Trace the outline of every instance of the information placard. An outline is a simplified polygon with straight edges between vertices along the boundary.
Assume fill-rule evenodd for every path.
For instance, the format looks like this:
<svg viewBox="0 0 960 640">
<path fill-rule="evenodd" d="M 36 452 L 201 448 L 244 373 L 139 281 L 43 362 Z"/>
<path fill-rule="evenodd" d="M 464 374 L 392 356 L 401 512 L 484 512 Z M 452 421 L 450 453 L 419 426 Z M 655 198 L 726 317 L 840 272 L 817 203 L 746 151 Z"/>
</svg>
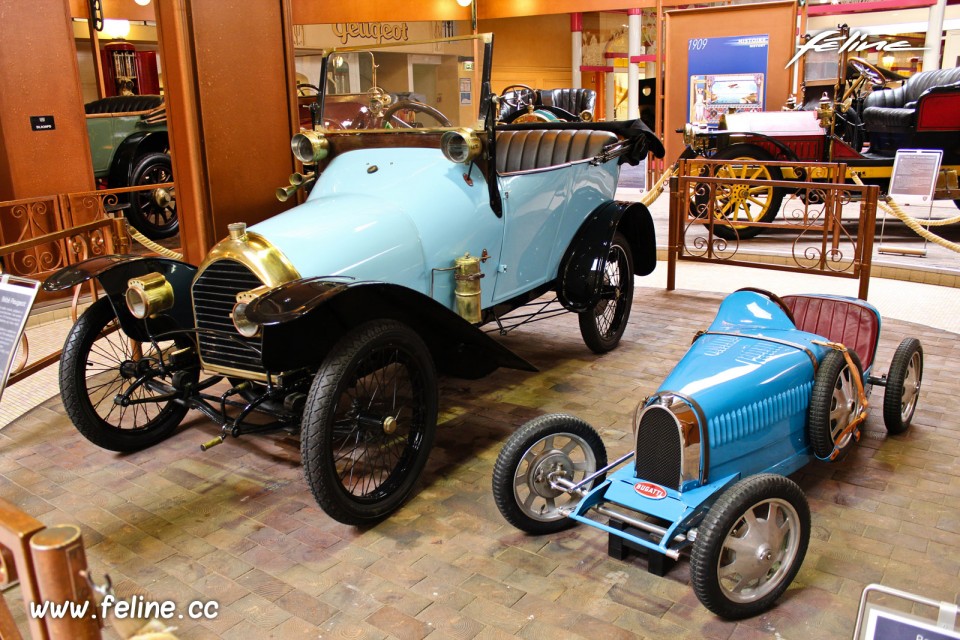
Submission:
<svg viewBox="0 0 960 640">
<path fill-rule="evenodd" d="M 889 191 L 889 195 L 898 202 L 917 204 L 930 204 L 932 201 L 943 153 L 943 150 L 921 149 L 899 149 L 896 154 Z"/>
<path fill-rule="evenodd" d="M 38 281 L 4 274 L 0 278 L 0 365 L 3 369 L 0 373 L 0 395 L 5 387 L 22 334 L 40 284 Z"/>
<path fill-rule="evenodd" d="M 872 608 L 868 615 L 865 636 L 866 640 L 960 640 L 960 632 L 935 626 L 927 622 L 913 618 L 897 612 L 888 611 L 878 608 Z"/>
</svg>

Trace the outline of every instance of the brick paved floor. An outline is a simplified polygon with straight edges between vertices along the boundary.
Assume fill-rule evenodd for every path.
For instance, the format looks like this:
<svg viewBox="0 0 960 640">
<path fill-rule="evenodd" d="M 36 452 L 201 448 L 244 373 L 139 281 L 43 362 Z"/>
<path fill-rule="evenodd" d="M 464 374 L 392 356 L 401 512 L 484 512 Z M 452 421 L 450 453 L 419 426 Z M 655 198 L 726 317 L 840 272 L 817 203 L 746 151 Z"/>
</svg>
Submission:
<svg viewBox="0 0 960 640">
<path fill-rule="evenodd" d="M 797 579 L 775 609 L 739 624 L 719 620 L 700 605 L 690 588 L 688 562 L 682 559 L 663 579 L 648 574 L 643 557 L 617 561 L 607 556 L 605 535 L 582 526 L 555 536 L 529 537 L 504 523 L 493 502 L 489 483 L 495 458 L 507 436 L 527 420 L 548 412 L 569 411 L 599 428 L 612 457 L 630 447 L 630 415 L 637 401 L 652 391 L 684 351 L 694 332 L 710 322 L 721 295 L 640 287 L 622 346 L 601 358 L 590 353 L 581 342 L 574 317 L 568 315 L 520 330 L 502 341 L 542 369 L 538 374 L 501 370 L 481 381 L 442 380 L 440 431 L 419 491 L 393 518 L 367 531 L 333 523 L 314 503 L 301 475 L 298 443 L 290 436 L 246 438 L 201 453 L 198 445 L 218 430 L 199 414 L 190 414 L 189 426 L 161 445 L 129 456 L 103 451 L 81 438 L 67 419 L 57 396 L 0 430 L 0 494 L 48 525 L 69 522 L 81 525 L 94 575 L 110 574 L 119 592 L 178 601 L 216 599 L 222 608 L 216 620 L 180 624 L 180 638 L 508 638 L 839 638 L 851 635 L 859 596 L 865 584 L 875 582 L 960 604 L 960 401 L 955 391 L 960 372 L 960 350 L 955 335 L 900 321 L 885 321 L 877 363 L 883 372 L 902 337 L 919 336 L 926 352 L 924 392 L 910 432 L 888 438 L 875 405 L 860 445 L 840 464 L 813 464 L 795 476 L 812 504 L 813 526 L 810 549 Z M 12 605 L 20 598 L 15 590 L 5 595 Z"/>
</svg>

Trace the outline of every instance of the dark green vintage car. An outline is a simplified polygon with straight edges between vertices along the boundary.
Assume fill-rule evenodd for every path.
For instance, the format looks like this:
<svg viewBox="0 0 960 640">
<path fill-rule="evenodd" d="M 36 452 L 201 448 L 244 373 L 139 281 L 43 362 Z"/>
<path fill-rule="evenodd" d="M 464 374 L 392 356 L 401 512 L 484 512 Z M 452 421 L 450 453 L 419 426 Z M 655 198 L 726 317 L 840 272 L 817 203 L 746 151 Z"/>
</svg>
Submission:
<svg viewBox="0 0 960 640">
<path fill-rule="evenodd" d="M 108 97 L 85 104 L 87 127 L 95 176 L 100 188 L 116 188 L 173 182 L 166 118 L 162 97 L 155 95 Z M 153 240 L 171 237 L 179 231 L 173 191 L 164 187 L 134 193 L 118 199 L 118 207 L 137 230 Z"/>
</svg>

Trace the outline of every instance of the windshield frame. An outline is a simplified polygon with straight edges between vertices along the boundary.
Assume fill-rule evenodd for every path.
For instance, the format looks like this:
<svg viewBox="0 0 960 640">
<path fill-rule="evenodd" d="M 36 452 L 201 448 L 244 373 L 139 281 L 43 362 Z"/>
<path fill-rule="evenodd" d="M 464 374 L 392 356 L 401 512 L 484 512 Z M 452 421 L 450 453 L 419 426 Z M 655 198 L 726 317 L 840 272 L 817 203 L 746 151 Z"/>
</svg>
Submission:
<svg viewBox="0 0 960 640">
<path fill-rule="evenodd" d="M 406 42 L 390 42 L 373 45 L 360 45 L 322 49 L 320 77 L 316 85 L 320 90 L 316 97 L 318 106 L 313 115 L 313 129 L 333 133 L 340 130 L 327 129 L 323 126 L 325 114 L 329 63 L 332 56 L 338 53 L 352 53 L 373 52 L 375 59 L 377 51 L 407 48 L 440 43 L 475 42 L 482 47 L 482 67 L 475 72 L 476 80 L 474 84 L 474 108 L 476 115 L 470 128 L 474 129 L 487 126 L 489 118 L 485 117 L 491 108 L 491 84 L 493 37 L 492 32 L 452 37 Z M 439 132 L 464 128 L 464 125 L 453 124 L 452 126 L 431 126 L 408 129 L 404 128 L 373 128 L 349 129 L 350 133 L 383 132 Z M 454 103 L 459 107 L 459 100 Z"/>
</svg>

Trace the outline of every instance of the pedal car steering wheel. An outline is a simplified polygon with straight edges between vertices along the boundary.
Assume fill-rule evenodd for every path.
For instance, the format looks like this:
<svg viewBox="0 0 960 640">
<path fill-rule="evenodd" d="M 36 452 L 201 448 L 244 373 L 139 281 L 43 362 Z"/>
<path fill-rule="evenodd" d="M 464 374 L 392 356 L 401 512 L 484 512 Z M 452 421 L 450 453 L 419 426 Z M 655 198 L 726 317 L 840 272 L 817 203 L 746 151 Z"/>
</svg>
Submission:
<svg viewBox="0 0 960 640">
<path fill-rule="evenodd" d="M 848 64 L 856 70 L 859 75 L 850 85 L 844 93 L 841 101 L 845 101 L 852 95 L 859 91 L 863 84 L 868 81 L 882 89 L 886 86 L 887 80 L 886 76 L 875 66 L 869 62 L 859 57 L 853 57 L 848 60 Z"/>
<path fill-rule="evenodd" d="M 792 312 L 785 302 L 777 295 L 765 289 L 752 287 L 744 287 L 737 290 L 737 292 L 745 291 L 757 293 L 768 298 L 779 306 L 784 312 L 790 321 L 796 326 L 796 321 Z"/>
</svg>

